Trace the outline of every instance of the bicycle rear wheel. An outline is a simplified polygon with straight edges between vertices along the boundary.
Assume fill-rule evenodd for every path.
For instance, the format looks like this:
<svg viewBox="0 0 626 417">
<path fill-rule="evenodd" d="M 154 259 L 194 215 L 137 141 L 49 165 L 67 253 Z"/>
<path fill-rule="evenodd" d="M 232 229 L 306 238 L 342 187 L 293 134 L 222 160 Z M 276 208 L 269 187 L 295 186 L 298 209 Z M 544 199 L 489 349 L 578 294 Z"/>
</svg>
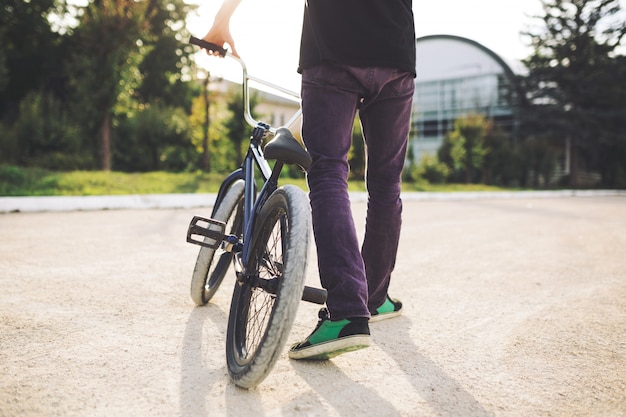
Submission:
<svg viewBox="0 0 626 417">
<path fill-rule="evenodd" d="M 224 251 L 220 248 L 216 249 L 205 247 L 201 247 L 198 254 L 192 277 L 190 292 L 191 297 L 195 304 L 199 306 L 206 304 L 214 295 L 218 289 L 233 259 L 233 253 Z M 242 235 L 243 209 L 242 205 L 244 189 L 244 180 L 235 181 L 213 211 L 213 219 L 226 223 L 226 234 Z"/>
<path fill-rule="evenodd" d="M 230 376 L 237 385 L 244 388 L 250 388 L 259 384 L 270 372 L 282 350 L 295 318 L 304 285 L 311 226 L 311 216 L 308 198 L 301 189 L 290 184 L 276 190 L 264 204 L 254 225 L 254 234 L 250 248 L 251 264 L 255 266 L 254 276 L 238 281 L 235 286 L 229 314 L 226 347 L 227 364 Z"/>
</svg>

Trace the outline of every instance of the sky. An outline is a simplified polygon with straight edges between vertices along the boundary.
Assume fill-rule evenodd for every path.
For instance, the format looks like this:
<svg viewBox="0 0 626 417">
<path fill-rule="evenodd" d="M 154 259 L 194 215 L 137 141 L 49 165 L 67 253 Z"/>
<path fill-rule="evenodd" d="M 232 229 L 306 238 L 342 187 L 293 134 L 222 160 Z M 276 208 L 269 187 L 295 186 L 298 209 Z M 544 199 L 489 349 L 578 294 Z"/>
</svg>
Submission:
<svg viewBox="0 0 626 417">
<path fill-rule="evenodd" d="M 512 62 L 527 57 L 531 52 L 519 33 L 538 23 L 531 16 L 542 15 L 541 0 L 413 0 L 413 7 L 417 37 L 436 34 L 447 34 L 465 37 L 477 42 L 490 49 L 507 61 Z M 231 21 L 231 30 L 240 56 L 246 63 L 249 74 L 294 91 L 299 91 L 300 76 L 296 71 L 297 67 L 304 0 L 243 0 Z M 188 27 L 194 36 L 203 37 L 208 31 L 222 0 L 188 0 L 200 6 L 197 15 L 188 17 Z M 199 65 L 211 71 L 212 75 L 238 80 L 239 75 L 233 76 L 233 66 L 220 62 L 203 54 L 198 54 Z M 620 0 L 622 9 L 626 9 L 626 0 Z M 260 25 L 255 29 L 250 29 L 254 25 Z"/>
</svg>

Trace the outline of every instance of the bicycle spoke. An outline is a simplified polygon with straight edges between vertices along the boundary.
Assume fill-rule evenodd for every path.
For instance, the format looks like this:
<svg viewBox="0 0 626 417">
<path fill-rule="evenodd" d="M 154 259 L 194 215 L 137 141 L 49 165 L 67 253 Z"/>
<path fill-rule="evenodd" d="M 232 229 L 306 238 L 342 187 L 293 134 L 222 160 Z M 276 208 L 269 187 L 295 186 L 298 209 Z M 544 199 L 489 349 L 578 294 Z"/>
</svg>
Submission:
<svg viewBox="0 0 626 417">
<path fill-rule="evenodd" d="M 252 292 L 246 328 L 246 354 L 249 355 L 254 353 L 262 341 L 268 323 L 271 315 L 275 299 L 275 295 L 267 293 L 259 288 L 254 288 Z M 270 234 L 263 254 L 259 263 L 259 277 L 265 279 L 280 278 L 282 266 L 282 234 L 280 229 L 280 223 L 276 223 Z"/>
<path fill-rule="evenodd" d="M 252 296 L 246 329 L 246 357 L 253 354 L 259 346 L 261 342 L 266 329 L 274 302 L 274 298 L 267 293 L 257 287 L 256 289 L 251 290 L 253 291 Z"/>
</svg>

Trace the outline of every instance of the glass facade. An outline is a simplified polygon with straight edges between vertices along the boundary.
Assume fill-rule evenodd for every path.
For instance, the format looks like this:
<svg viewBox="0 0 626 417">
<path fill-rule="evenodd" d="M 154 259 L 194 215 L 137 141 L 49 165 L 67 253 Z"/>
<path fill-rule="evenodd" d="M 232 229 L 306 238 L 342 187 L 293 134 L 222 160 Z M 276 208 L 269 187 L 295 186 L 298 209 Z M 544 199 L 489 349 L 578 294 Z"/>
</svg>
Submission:
<svg viewBox="0 0 626 417">
<path fill-rule="evenodd" d="M 423 154 L 436 154 L 447 133 L 454 129 L 455 120 L 470 113 L 479 113 L 492 120 L 496 126 L 515 137 L 517 129 L 516 105 L 517 101 L 514 76 L 507 65 L 484 47 L 466 39 L 449 36 L 432 36 L 418 39 L 418 56 L 423 56 L 423 67 L 418 67 L 412 119 L 411 142 L 415 161 L 418 162 Z"/>
</svg>

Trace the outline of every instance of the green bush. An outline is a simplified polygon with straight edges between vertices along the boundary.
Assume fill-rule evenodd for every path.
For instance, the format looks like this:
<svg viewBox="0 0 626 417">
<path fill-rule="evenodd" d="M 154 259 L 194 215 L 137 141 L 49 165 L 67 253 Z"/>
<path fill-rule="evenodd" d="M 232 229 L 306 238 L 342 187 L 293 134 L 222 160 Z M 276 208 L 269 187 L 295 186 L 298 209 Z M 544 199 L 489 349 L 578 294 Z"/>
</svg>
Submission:
<svg viewBox="0 0 626 417">
<path fill-rule="evenodd" d="M 165 170 L 178 171 L 189 169 L 196 152 L 191 141 L 191 133 L 187 116 L 182 109 L 158 105 L 154 105 L 145 108 L 132 117 L 121 121 L 115 131 L 114 148 L 114 168 L 121 171 L 134 172 L 141 172 Z"/>
<path fill-rule="evenodd" d="M 422 178 L 432 184 L 441 184 L 446 183 L 451 171 L 447 165 L 441 162 L 434 156 L 426 154 L 422 156 L 419 164 L 416 168 L 416 177 Z"/>
<path fill-rule="evenodd" d="M 7 128 L 5 126 L 2 141 L 9 151 L 9 156 L 5 158 L 5 162 L 15 164 L 57 170 L 71 170 L 85 168 L 89 165 L 90 158 L 82 154 L 78 130 L 73 124 L 67 114 L 61 102 L 51 94 L 44 92 L 36 91 L 28 94 L 20 103 L 19 116 L 13 125 Z"/>
<path fill-rule="evenodd" d="M 27 168 L 10 165 L 0 165 L 0 196 L 7 196 L 36 195 L 46 194 L 56 186 L 57 175 L 44 169 L 36 168 Z"/>
<path fill-rule="evenodd" d="M 14 187 L 19 187 L 23 186 L 26 180 L 26 175 L 22 169 L 18 167 L 9 165 L 0 165 L 0 184 L 9 186 Z"/>
</svg>

